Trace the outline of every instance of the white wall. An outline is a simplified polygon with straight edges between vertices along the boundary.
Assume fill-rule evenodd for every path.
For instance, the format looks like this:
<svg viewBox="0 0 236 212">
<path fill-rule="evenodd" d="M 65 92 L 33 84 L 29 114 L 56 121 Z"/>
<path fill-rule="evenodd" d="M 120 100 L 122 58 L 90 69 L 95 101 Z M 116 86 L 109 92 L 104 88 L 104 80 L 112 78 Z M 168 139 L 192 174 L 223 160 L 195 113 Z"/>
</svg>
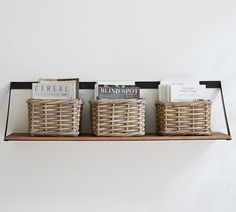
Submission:
<svg viewBox="0 0 236 212">
<path fill-rule="evenodd" d="M 232 132 L 236 130 L 235 104 L 236 50 L 236 0 L 168 0 L 164 1 L 158 0 L 89 0 L 85 1 L 73 0 L 0 0 L 0 70 L 1 74 L 0 93 L 0 126 L 2 139 L 5 119 L 9 81 L 27 81 L 36 80 L 40 77 L 73 77 L 78 75 L 82 81 L 102 79 L 158 80 L 163 77 L 194 77 L 206 80 L 221 79 L 224 83 L 226 103 Z M 112 212 L 149 212 L 153 211 L 170 212 L 174 211 L 189 212 L 236 212 L 236 146 L 233 138 L 231 142 L 216 141 L 150 142 L 88 142 L 68 143 L 64 142 L 26 143 L 0 143 L 0 212 L 48 212 L 55 211 Z"/>
</svg>

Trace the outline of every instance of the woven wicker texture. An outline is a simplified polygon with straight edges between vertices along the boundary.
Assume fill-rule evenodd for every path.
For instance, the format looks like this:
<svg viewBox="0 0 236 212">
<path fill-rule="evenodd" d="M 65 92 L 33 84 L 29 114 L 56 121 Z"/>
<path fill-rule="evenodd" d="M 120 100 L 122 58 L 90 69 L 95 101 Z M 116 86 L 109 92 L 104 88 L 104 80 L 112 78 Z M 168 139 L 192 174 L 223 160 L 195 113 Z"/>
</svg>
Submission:
<svg viewBox="0 0 236 212">
<path fill-rule="evenodd" d="M 30 99 L 27 101 L 28 105 L 28 111 L 29 129 L 29 133 L 34 136 L 78 136 L 79 134 L 80 123 L 82 111 L 83 101 L 78 99 L 70 100 L 56 100 Z"/>
<path fill-rule="evenodd" d="M 159 102 L 156 105 L 157 111 L 156 109 L 157 115 L 157 133 L 163 135 L 211 135 L 211 101 L 197 101 L 195 102 L 182 102 L 178 103 L 170 102 L 165 103 Z"/>
<path fill-rule="evenodd" d="M 145 135 L 145 101 L 142 99 L 123 99 L 113 100 L 106 99 L 100 100 L 90 101 L 92 129 L 94 134 L 98 136 L 141 136 Z"/>
</svg>

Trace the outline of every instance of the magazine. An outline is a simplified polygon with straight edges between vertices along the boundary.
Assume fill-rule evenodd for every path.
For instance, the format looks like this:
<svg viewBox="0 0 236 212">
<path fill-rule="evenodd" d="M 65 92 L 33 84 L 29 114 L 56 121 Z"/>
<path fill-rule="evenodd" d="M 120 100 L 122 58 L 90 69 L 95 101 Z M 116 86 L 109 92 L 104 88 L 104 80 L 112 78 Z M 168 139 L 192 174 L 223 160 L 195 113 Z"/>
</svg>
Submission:
<svg viewBox="0 0 236 212">
<path fill-rule="evenodd" d="M 33 83 L 32 86 L 32 98 L 43 99 L 72 99 L 79 98 L 79 78 L 74 78 L 70 79 L 39 79 L 38 83 Z"/>
<path fill-rule="evenodd" d="M 140 88 L 136 86 L 134 81 L 98 81 L 95 85 L 95 99 L 139 99 L 140 97 Z"/>
</svg>

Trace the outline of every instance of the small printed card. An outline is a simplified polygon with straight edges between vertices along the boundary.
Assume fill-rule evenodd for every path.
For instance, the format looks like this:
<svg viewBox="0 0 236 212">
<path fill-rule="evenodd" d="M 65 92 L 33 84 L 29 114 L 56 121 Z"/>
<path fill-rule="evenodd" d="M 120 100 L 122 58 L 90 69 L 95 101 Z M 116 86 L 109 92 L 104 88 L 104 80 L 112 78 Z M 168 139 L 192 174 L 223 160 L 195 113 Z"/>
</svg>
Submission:
<svg viewBox="0 0 236 212">
<path fill-rule="evenodd" d="M 172 102 L 187 101 L 191 101 L 204 100 L 205 98 L 205 89 L 206 89 L 205 85 L 171 85 L 170 96 L 170 101 Z"/>
<path fill-rule="evenodd" d="M 205 85 L 201 85 L 200 86 L 199 81 L 194 80 L 180 79 L 175 79 L 171 80 L 162 80 L 159 86 L 159 90 L 158 94 L 159 94 L 158 100 L 162 102 L 176 102 L 191 101 L 206 100 L 206 87 Z"/>
</svg>

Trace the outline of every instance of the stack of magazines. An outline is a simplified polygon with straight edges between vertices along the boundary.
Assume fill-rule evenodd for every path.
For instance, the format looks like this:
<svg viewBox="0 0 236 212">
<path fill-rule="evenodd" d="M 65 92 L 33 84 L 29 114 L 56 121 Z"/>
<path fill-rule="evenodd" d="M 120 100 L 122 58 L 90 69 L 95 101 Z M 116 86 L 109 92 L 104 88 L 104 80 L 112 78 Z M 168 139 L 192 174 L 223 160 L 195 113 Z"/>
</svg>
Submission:
<svg viewBox="0 0 236 212">
<path fill-rule="evenodd" d="M 140 88 L 135 85 L 135 82 L 131 81 L 97 81 L 94 88 L 95 89 L 95 93 L 94 96 L 95 100 L 108 99 L 139 99 L 140 97 Z"/>
<path fill-rule="evenodd" d="M 79 78 L 74 78 L 70 79 L 39 79 L 37 83 L 33 83 L 32 86 L 32 98 L 35 99 L 74 99 L 79 98 Z"/>
</svg>

